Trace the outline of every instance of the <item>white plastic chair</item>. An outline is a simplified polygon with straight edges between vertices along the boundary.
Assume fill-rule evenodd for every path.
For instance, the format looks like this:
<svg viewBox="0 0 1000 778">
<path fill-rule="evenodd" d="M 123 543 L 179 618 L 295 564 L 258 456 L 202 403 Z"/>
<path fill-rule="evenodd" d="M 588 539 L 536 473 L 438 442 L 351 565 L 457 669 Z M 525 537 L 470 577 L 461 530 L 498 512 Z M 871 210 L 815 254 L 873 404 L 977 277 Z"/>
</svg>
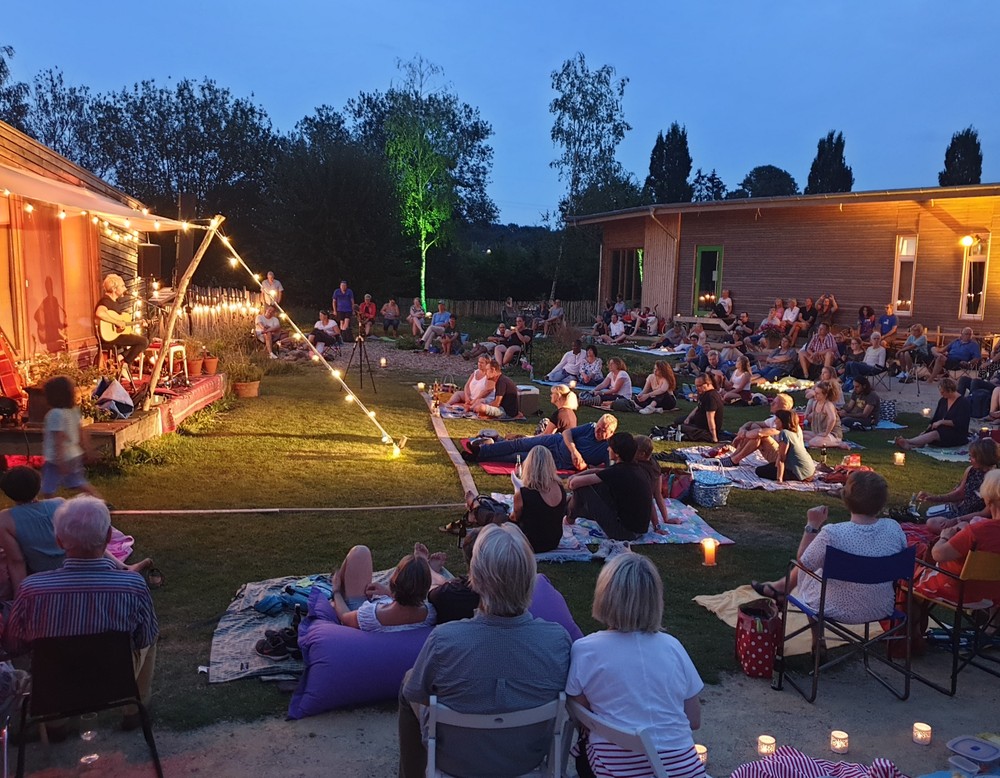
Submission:
<svg viewBox="0 0 1000 778">
<path fill-rule="evenodd" d="M 648 727 L 641 730 L 619 728 L 573 700 L 569 700 L 567 706 L 571 722 L 575 725 L 598 735 L 605 740 L 624 749 L 645 755 L 650 763 L 656 778 L 670 778 L 662 764 L 652 738 L 652 728 Z M 572 743 L 572 738 L 566 738 L 564 758 L 568 758 L 568 751 Z"/>
<path fill-rule="evenodd" d="M 558 699 L 534 708 L 498 714 L 491 713 L 479 714 L 459 713 L 438 702 L 437 696 L 431 696 L 429 706 L 426 777 L 431 778 L 450 778 L 447 774 L 436 769 L 437 725 L 441 724 L 468 729 L 505 729 L 552 722 L 553 730 L 548 756 L 538 768 L 523 775 L 528 776 L 546 776 L 550 778 L 563 778 L 561 745 L 567 718 L 565 692 L 560 692 Z"/>
</svg>

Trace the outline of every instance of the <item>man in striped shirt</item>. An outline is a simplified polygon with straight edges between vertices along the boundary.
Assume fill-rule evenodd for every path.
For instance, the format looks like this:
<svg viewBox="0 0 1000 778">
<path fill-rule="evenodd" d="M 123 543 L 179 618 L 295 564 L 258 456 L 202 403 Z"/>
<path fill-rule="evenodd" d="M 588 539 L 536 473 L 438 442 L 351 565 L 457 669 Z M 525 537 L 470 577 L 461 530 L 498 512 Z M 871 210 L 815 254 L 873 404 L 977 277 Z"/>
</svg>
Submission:
<svg viewBox="0 0 1000 778">
<path fill-rule="evenodd" d="M 7 650 L 14 656 L 29 652 L 35 639 L 95 634 L 111 631 L 128 632 L 132 639 L 136 678 L 142 702 L 148 704 L 151 692 L 158 624 L 147 585 L 140 574 L 116 568 L 114 561 L 105 557 L 104 553 L 111 534 L 110 516 L 107 507 L 101 500 L 88 496 L 79 496 L 63 504 L 55 513 L 53 521 L 57 542 L 65 551 L 65 560 L 61 568 L 28 576 L 19 589 L 9 615 L 3 637 Z M 129 729 L 139 724 L 137 711 L 127 711 L 122 725 Z"/>
</svg>

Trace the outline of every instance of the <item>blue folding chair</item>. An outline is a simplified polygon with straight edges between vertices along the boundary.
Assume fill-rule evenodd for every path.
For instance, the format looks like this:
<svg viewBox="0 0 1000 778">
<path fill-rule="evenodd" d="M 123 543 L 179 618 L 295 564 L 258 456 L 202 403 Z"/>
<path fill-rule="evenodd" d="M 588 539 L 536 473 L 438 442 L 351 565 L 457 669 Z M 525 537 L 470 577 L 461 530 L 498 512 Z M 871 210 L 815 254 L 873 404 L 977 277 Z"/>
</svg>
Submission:
<svg viewBox="0 0 1000 778">
<path fill-rule="evenodd" d="M 820 674 L 861 652 L 866 671 L 900 700 L 907 699 L 910 691 L 911 663 L 908 627 L 915 562 L 915 548 L 911 547 L 891 556 L 871 557 L 853 555 L 832 547 L 827 547 L 821 577 L 792 559 L 786 574 L 786 591 L 791 591 L 790 576 L 792 569 L 798 569 L 800 578 L 806 574 L 821 583 L 819 606 L 814 609 L 794 596 L 786 595 L 782 611 L 783 635 L 775 660 L 776 677 L 772 687 L 781 690 L 786 679 L 809 703 L 816 699 Z M 826 615 L 826 599 L 829 582 L 839 582 L 874 585 L 892 582 L 905 592 L 905 609 L 901 610 L 893 604 L 883 617 L 863 624 L 848 624 Z M 807 630 L 812 630 L 814 640 L 811 688 L 808 692 L 787 672 L 784 651 L 785 642 Z M 845 642 L 847 649 L 826 662 L 818 646 L 826 631 Z M 900 690 L 872 669 L 871 658 L 903 675 L 904 681 Z M 790 604 L 807 616 L 809 624 L 791 633 L 787 633 L 788 609 Z M 883 646 L 888 648 L 897 643 L 905 654 L 902 666 L 891 660 L 889 649 L 884 655 L 879 651 Z M 888 620 L 889 627 L 877 635 L 871 635 L 871 624 Z M 864 626 L 862 630 L 850 629 Z"/>
</svg>

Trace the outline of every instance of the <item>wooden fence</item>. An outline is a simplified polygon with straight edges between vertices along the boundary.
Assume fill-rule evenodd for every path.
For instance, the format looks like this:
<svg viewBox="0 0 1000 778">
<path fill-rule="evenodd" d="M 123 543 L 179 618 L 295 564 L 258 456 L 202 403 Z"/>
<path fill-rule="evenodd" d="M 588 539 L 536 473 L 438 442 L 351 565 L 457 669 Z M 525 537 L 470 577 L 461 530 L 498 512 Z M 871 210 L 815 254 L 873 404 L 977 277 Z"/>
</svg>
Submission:
<svg viewBox="0 0 1000 778">
<path fill-rule="evenodd" d="M 504 303 L 500 301 L 488 300 L 456 300 L 448 302 L 448 310 L 458 317 L 493 318 L 499 321 Z M 580 301 L 563 301 L 566 321 L 571 324 L 578 325 L 592 325 L 598 313 L 598 304 L 592 300 L 582 300 Z M 538 300 L 520 301 L 514 300 L 514 307 L 518 310 L 537 310 Z M 427 306 L 433 311 L 437 309 L 430 299 Z"/>
</svg>

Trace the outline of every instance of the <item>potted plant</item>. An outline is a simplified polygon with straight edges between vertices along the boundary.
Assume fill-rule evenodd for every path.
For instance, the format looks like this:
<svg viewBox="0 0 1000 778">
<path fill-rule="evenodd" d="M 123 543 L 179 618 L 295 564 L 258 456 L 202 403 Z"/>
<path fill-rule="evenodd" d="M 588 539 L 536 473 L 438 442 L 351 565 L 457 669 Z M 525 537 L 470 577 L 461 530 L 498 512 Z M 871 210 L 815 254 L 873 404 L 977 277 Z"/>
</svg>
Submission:
<svg viewBox="0 0 1000 778">
<path fill-rule="evenodd" d="M 216 374 L 218 370 L 219 361 L 219 357 L 214 355 L 207 349 L 203 351 L 203 374 L 207 376 L 212 376 Z"/>
<path fill-rule="evenodd" d="M 248 358 L 236 358 L 225 362 L 225 371 L 233 390 L 237 397 L 246 398 L 259 396 L 259 385 L 264 373 L 262 366 Z"/>
<path fill-rule="evenodd" d="M 202 373 L 204 360 L 202 354 L 204 348 L 201 342 L 193 339 L 185 339 L 184 343 L 187 374 L 189 378 L 199 377 Z"/>
</svg>

